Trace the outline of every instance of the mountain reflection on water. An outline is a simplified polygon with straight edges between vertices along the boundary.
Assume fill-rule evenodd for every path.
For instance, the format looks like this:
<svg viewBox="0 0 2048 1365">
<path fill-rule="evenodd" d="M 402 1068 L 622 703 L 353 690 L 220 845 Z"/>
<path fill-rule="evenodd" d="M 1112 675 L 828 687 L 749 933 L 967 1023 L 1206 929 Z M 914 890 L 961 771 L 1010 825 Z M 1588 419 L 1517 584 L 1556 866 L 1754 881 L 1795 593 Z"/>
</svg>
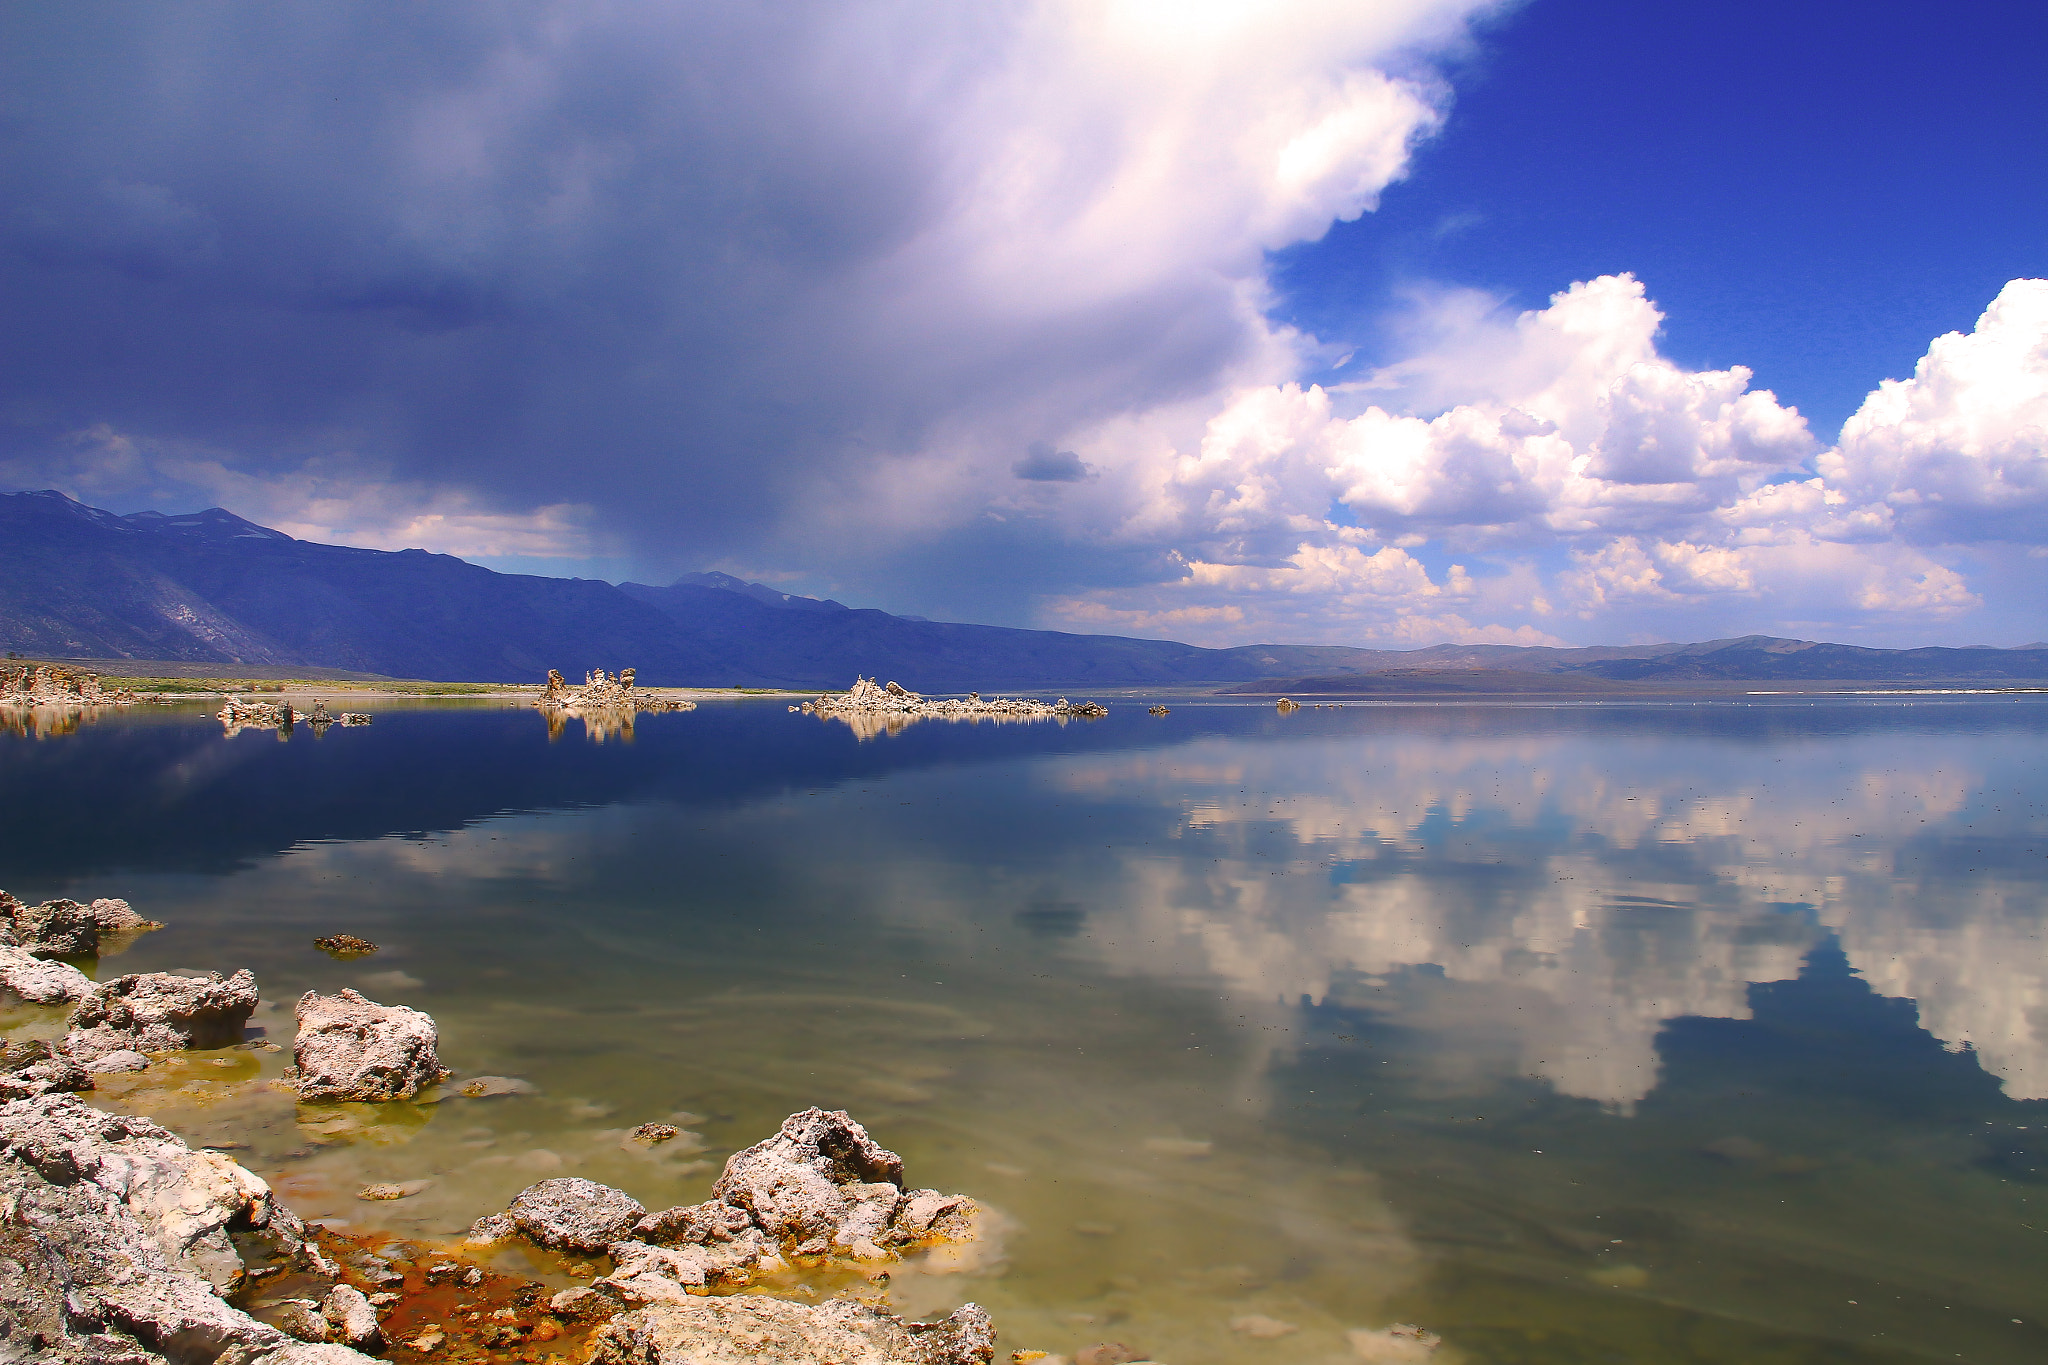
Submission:
<svg viewBox="0 0 2048 1365">
<path fill-rule="evenodd" d="M 1125 700 L 1092 726 L 918 727 L 866 737 L 758 701 L 640 719 L 629 743 L 551 742 L 528 710 L 447 702 L 386 705 L 368 730 L 226 739 L 201 711 L 125 714 L 55 739 L 0 738 L 0 885 L 23 896 L 121 894 L 169 925 L 101 971 L 251 966 L 272 1002 L 345 985 L 433 1011 L 458 1069 L 527 1077 L 538 1095 L 430 1106 L 298 1106 L 261 1084 L 280 1059 L 110 1083 L 101 1100 L 150 1111 L 199 1140 L 232 1141 L 304 1211 L 445 1235 L 544 1174 L 588 1174 L 655 1204 L 701 1198 L 724 1155 L 810 1102 L 850 1108 L 907 1157 L 913 1181 L 976 1194 L 1011 1220 L 999 1261 L 954 1278 L 905 1274 L 894 1288 L 905 1308 L 990 1304 L 1010 1347 L 1063 1351 L 1114 1338 L 1166 1361 L 1355 1359 L 1346 1330 L 1418 1320 L 1469 1361 L 2037 1360 L 2048 1356 L 2037 1197 L 2048 1197 L 2047 704 L 1978 699 L 1352 707 L 1298 712 L 1180 702 L 1164 720 Z M 621 1132 L 681 1110 L 700 1138 L 648 1154 Z M 429 1192 L 389 1206 L 354 1202 L 360 1182 L 433 1177 Z M 340 929 L 387 945 L 353 964 L 326 960 L 309 940 Z M 1229 1327 L 1253 1314 L 1297 1329 L 1270 1340 Z"/>
</svg>

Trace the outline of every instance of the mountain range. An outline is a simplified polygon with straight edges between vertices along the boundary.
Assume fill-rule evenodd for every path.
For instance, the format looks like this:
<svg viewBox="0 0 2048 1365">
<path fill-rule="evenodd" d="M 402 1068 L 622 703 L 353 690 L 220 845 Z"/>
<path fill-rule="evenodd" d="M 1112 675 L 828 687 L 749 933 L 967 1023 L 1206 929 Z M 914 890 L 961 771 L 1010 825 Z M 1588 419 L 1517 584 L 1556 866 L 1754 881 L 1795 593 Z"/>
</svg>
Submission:
<svg viewBox="0 0 2048 1365">
<path fill-rule="evenodd" d="M 1621 683 L 1764 679 L 2027 681 L 2048 678 L 2048 647 L 1885 650 L 1756 636 L 1711 642 L 1569 649 L 1487 645 L 1398 650 L 1268 644 L 1214 649 L 1167 641 L 937 622 L 785 593 L 718 572 L 688 574 L 665 586 L 504 574 L 425 550 L 384 551 L 302 541 L 217 508 L 187 515 L 115 514 L 49 490 L 0 495 L 0 643 L 23 656 L 322 668 L 445 681 L 536 681 L 552 666 L 573 677 L 592 667 L 634 667 L 649 685 L 846 686 L 857 673 L 893 678 L 921 691 L 1047 686 L 1095 688 L 1282 680 L 1304 691 L 1339 691 L 1345 679 L 1395 670 L 1576 675 Z"/>
</svg>

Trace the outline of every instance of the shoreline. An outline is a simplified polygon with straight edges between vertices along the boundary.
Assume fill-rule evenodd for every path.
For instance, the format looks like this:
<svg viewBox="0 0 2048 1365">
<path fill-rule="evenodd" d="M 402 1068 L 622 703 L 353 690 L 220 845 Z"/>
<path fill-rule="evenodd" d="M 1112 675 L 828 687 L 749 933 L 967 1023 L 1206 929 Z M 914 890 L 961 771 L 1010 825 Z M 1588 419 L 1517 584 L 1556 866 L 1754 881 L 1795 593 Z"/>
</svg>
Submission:
<svg viewBox="0 0 2048 1365">
<path fill-rule="evenodd" d="M 266 1123 L 248 1113 L 209 1143 L 166 1126 L 157 1099 L 201 1089 L 290 1104 L 301 1135 L 324 1147 L 326 1112 L 439 1105 L 532 1090 L 516 1078 L 456 1074 L 440 1064 L 438 1024 L 420 1010 L 368 1000 L 351 989 L 299 997 L 290 1052 L 269 1034 L 286 1002 L 263 999 L 252 973 L 151 972 L 87 977 L 72 962 L 98 966 L 158 928 L 120 900 L 23 902 L 0 892 L 0 998 L 12 1001 L 0 1071 L 0 1254 L 53 1268 L 10 1280 L 0 1306 L 1 1337 L 27 1337 L 35 1358 L 87 1365 L 116 1342 L 143 1348 L 120 1359 L 174 1365 L 350 1365 L 361 1360 L 517 1360 L 534 1365 L 683 1365 L 703 1345 L 746 1348 L 747 1358 L 810 1365 L 840 1356 L 850 1341 L 920 1365 L 990 1365 L 996 1331 L 975 1303 L 917 1323 L 889 1312 L 891 1269 L 915 1279 L 930 1252 L 982 1243 L 990 1228 L 974 1199 L 909 1187 L 901 1160 L 844 1111 L 802 1110 L 766 1139 L 731 1154 L 706 1203 L 651 1211 L 626 1191 L 579 1177 L 544 1178 L 460 1230 L 410 1231 L 375 1218 L 379 1204 L 416 1195 L 440 1178 L 360 1188 L 363 1218 L 314 1211 L 347 1195 L 331 1190 L 298 1212 L 289 1174 L 268 1179 L 241 1161 Z M 645 1123 L 630 1136 L 650 1148 L 694 1136 L 669 1123 Z M 351 959 L 379 951 L 368 941 L 340 934 L 315 945 Z M 776 1350 L 749 1347 L 768 1329 Z"/>
</svg>

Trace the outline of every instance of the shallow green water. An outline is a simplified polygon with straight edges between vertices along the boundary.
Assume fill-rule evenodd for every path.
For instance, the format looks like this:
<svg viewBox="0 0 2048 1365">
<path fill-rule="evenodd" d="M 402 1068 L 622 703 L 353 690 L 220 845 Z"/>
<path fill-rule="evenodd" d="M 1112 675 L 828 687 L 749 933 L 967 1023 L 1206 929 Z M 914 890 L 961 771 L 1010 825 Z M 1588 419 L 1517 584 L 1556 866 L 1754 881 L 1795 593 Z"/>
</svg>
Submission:
<svg viewBox="0 0 2048 1365">
<path fill-rule="evenodd" d="M 229 1143 L 307 1215 L 448 1236 L 537 1178 L 574 1173 L 621 1186 L 652 1207 L 702 1198 L 724 1157 L 809 1103 L 849 1109 L 905 1157 L 912 1182 L 975 1195 L 1004 1225 L 980 1256 L 897 1276 L 894 1302 L 919 1312 L 975 1298 L 996 1314 L 1004 1351 L 1121 1340 L 1169 1364 L 1359 1360 L 1347 1331 L 1416 1321 L 1444 1335 L 1443 1362 L 2034 1360 L 2048 1358 L 2048 1201 L 2047 704 L 2025 699 L 1711 701 L 1695 705 L 1388 705 L 1302 710 L 1178 703 L 1164 720 L 1120 698 L 1095 725 L 924 725 L 868 738 L 765 702 L 703 707 L 595 744 L 574 725 L 554 743 L 534 713 L 458 703 L 392 704 L 368 730 L 232 737 L 197 711 L 130 713 L 46 739 L 0 735 L 0 885 L 25 897 L 120 895 L 169 925 L 97 971 L 252 967 L 267 997 L 259 1022 L 288 1046 L 295 994 L 349 985 L 435 1014 L 450 1066 L 530 1080 L 536 1094 L 415 1106 L 302 1108 L 264 1084 L 284 1056 L 197 1057 L 102 1089 L 201 1142 Z M 309 941 L 342 930 L 384 945 L 374 957 L 338 964 Z M 625 1131 L 680 1113 L 694 1137 L 647 1152 Z M 355 1200 L 366 1180 L 435 1180 L 402 1202 Z M 1254 1316 L 1293 1327 L 1277 1337 L 1232 1330 Z"/>
</svg>

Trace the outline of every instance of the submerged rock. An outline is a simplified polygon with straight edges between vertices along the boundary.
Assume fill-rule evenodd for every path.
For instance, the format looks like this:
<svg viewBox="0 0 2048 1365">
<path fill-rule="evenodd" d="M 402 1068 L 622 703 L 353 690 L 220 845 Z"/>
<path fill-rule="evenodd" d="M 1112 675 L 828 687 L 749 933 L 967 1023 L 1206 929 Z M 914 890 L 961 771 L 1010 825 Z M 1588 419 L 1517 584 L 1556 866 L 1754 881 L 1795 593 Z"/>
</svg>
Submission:
<svg viewBox="0 0 2048 1365">
<path fill-rule="evenodd" d="M 753 1365 L 758 1362 L 803 1365 L 990 1365 L 995 1333 L 985 1311 L 970 1302 L 937 1322 L 909 1322 L 867 1305 L 841 1300 L 812 1306 L 753 1296 L 732 1296 L 654 1303 L 615 1318 L 596 1333 L 590 1358 L 592 1365 Z"/>
<path fill-rule="evenodd" d="M 178 1365 L 362 1365 L 368 1358 L 343 1346 L 304 1344 L 228 1305 L 220 1295 L 241 1283 L 245 1268 L 231 1228 L 247 1250 L 294 1262 L 304 1246 L 304 1229 L 259 1180 L 222 1155 L 194 1150 L 147 1119 L 104 1114 L 65 1094 L 0 1103 L 0 1256 L 0 1309 L 11 1328 L 0 1349 L 28 1347 L 30 1358 L 60 1362 L 174 1362 Z"/>
<path fill-rule="evenodd" d="M 410 1097 L 449 1074 L 438 1062 L 438 1030 L 431 1016 L 408 1007 L 381 1005 L 346 987 L 334 997 L 308 991 L 297 1003 L 298 1033 L 294 1047 L 295 1066 L 286 1079 L 302 1099 L 332 1101 L 386 1101 Z"/>
<path fill-rule="evenodd" d="M 350 960 L 376 953 L 379 945 L 354 935 L 343 933 L 314 939 L 314 946 L 340 960 Z"/>
<path fill-rule="evenodd" d="M 1347 1337 L 1357 1358 L 1371 1365 L 1422 1365 L 1431 1360 L 1441 1343 L 1441 1338 L 1434 1332 L 1409 1324 L 1396 1324 L 1384 1329 L 1359 1329 L 1348 1332 Z"/>
<path fill-rule="evenodd" d="M 64 1051 L 87 1065 L 116 1050 L 143 1053 L 224 1048 L 241 1042 L 246 1024 L 259 999 L 253 974 L 243 969 L 225 980 L 216 972 L 202 978 L 161 973 L 129 974 L 96 985 L 71 1013 Z"/>
</svg>

